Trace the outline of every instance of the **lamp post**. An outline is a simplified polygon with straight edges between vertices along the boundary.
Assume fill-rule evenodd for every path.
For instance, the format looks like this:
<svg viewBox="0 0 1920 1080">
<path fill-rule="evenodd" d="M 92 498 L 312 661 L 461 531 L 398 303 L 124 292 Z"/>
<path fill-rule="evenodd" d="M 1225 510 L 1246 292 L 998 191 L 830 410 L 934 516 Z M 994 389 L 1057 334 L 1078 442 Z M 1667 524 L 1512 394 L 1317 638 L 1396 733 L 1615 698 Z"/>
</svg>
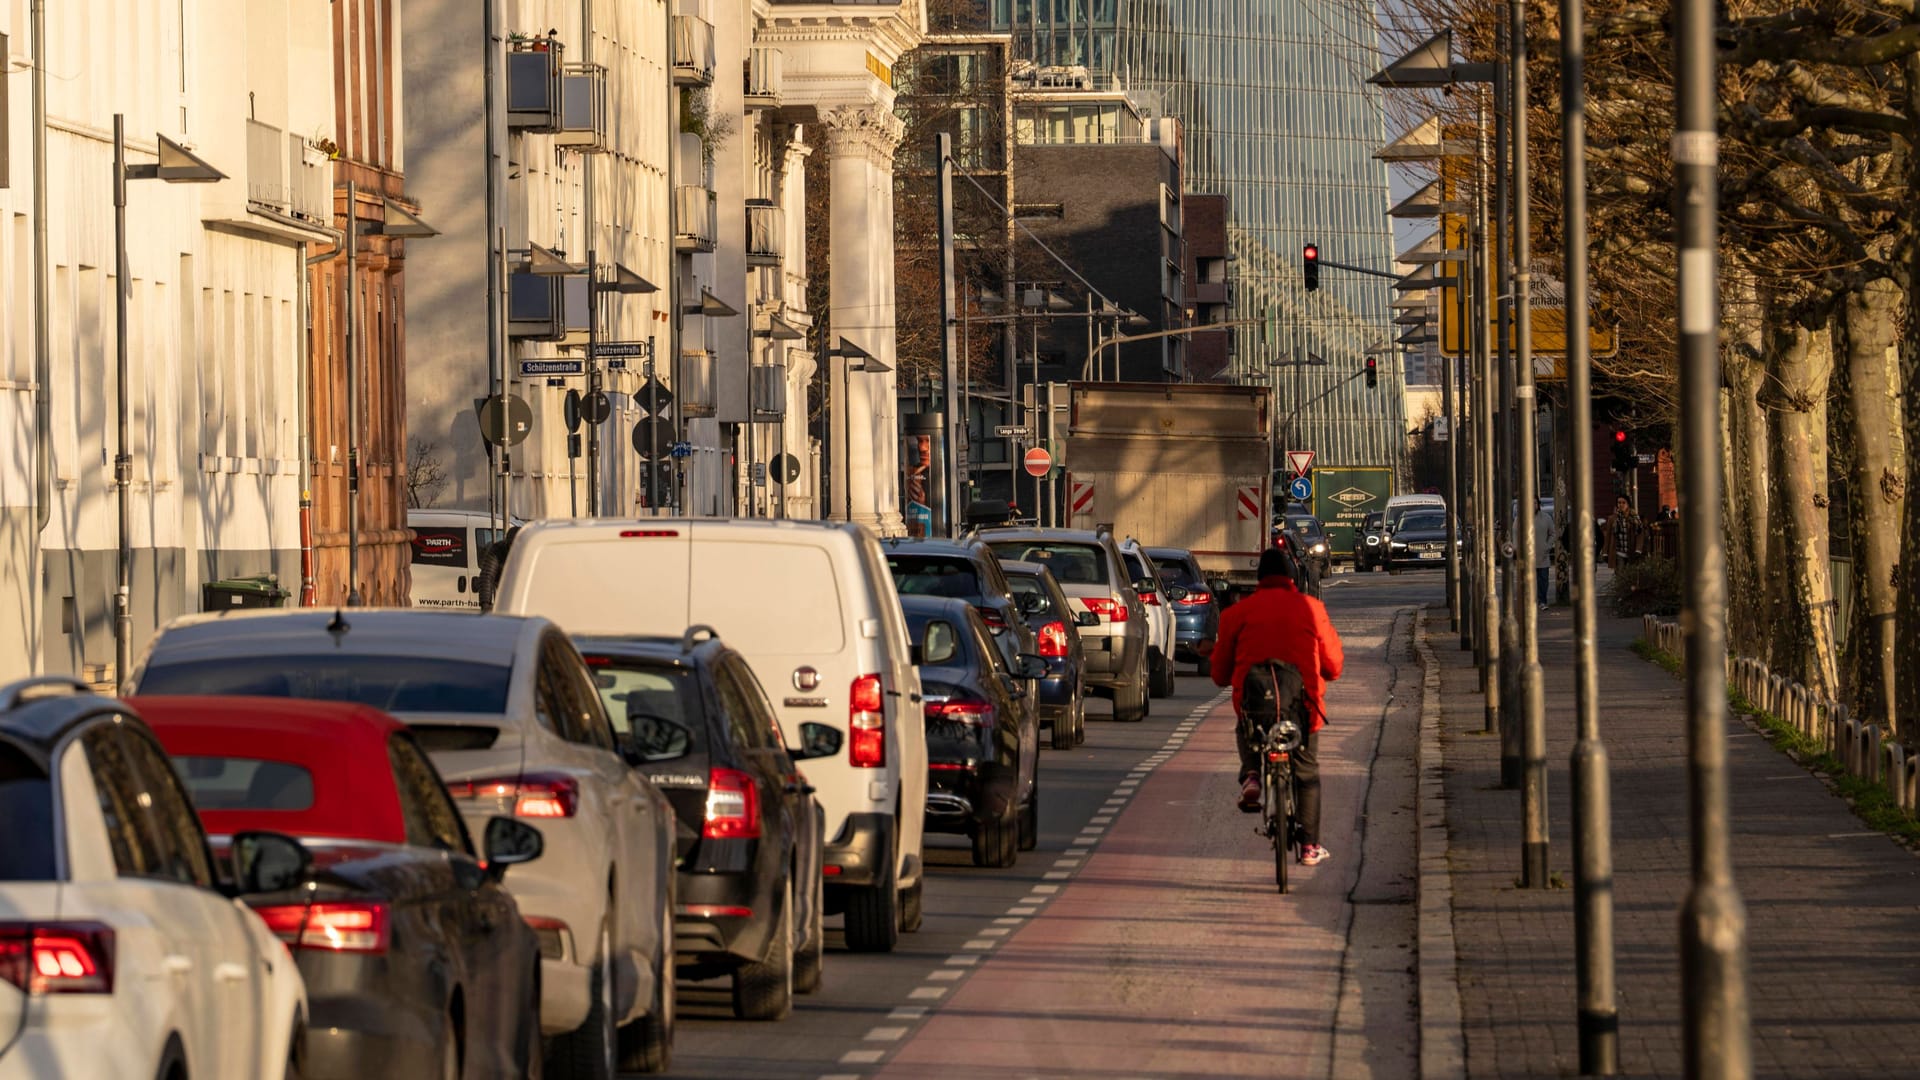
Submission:
<svg viewBox="0 0 1920 1080">
<path fill-rule="evenodd" d="M 852 521 L 851 476 L 851 462 L 847 454 L 851 430 L 850 377 L 853 372 L 868 372 L 879 374 L 892 370 L 890 366 L 844 337 L 839 337 L 837 347 L 825 351 L 825 356 L 841 358 L 843 374 L 839 399 L 836 410 L 840 413 L 843 436 L 839 454 L 844 463 L 842 470 L 843 478 L 841 497 L 846 521 Z"/>
<path fill-rule="evenodd" d="M 589 320 L 586 368 L 588 399 L 603 391 L 603 382 L 598 354 L 599 348 L 600 299 L 603 294 L 630 295 L 648 294 L 658 291 L 658 287 L 617 261 L 603 274 L 597 260 L 597 252 L 591 249 L 588 253 L 589 271 L 587 281 Z M 588 503 L 588 517 L 598 517 L 605 506 L 601 490 L 599 422 L 588 421 L 586 442 Z"/>
<path fill-rule="evenodd" d="M 132 560 L 130 486 L 132 467 L 129 432 L 129 376 L 127 312 L 130 289 L 126 234 L 126 183 L 131 180 L 158 179 L 170 183 L 208 183 L 225 179 L 224 174 L 177 143 L 158 135 L 158 162 L 128 166 L 125 159 L 124 114 L 116 113 L 113 119 L 113 170 L 112 187 L 115 216 L 116 298 L 116 447 L 114 465 L 117 511 L 118 548 L 114 622 L 116 682 L 125 682 L 132 664 L 131 586 Z"/>
<path fill-rule="evenodd" d="M 769 499 L 778 513 L 769 516 L 785 517 L 785 482 L 780 480 L 775 468 L 779 463 L 779 456 L 786 454 L 785 433 L 786 404 L 783 394 L 778 422 L 779 426 L 778 449 L 767 457 L 768 492 Z M 780 305 L 775 304 L 769 313 L 767 330 L 753 329 L 754 336 L 767 339 L 771 347 L 779 348 L 781 342 L 803 340 L 805 336 L 801 330 L 781 318 L 779 313 Z M 752 399 L 751 385 L 749 389 L 748 430 L 749 462 L 754 458 L 759 409 Z M 773 497 L 773 486 L 778 483 L 783 491 L 777 499 Z M 756 507 L 749 516 L 758 516 Z M 752 488 L 751 476 L 748 487 Z"/>
<path fill-rule="evenodd" d="M 361 606 L 359 559 L 361 412 L 359 388 L 359 367 L 357 251 L 360 235 L 383 235 L 397 239 L 428 238 L 439 234 L 420 218 L 392 201 L 381 198 L 382 220 L 363 226 L 359 223 L 358 185 L 350 181 L 346 186 L 346 284 L 343 290 L 345 347 L 344 384 L 348 430 L 348 585 L 347 606 Z"/>
</svg>

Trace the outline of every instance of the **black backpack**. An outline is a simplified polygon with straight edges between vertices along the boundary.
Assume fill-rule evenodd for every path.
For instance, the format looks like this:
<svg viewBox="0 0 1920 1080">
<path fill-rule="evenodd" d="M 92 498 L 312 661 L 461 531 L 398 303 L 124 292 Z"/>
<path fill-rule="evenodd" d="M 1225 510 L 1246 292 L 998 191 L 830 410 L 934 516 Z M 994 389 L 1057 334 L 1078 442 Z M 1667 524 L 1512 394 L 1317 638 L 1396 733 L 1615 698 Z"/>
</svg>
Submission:
<svg viewBox="0 0 1920 1080">
<path fill-rule="evenodd" d="M 1241 715 L 1257 741 L 1264 739 L 1268 727 L 1281 716 L 1291 717 L 1303 734 L 1311 730 L 1311 717 L 1305 693 L 1304 677 L 1295 666 L 1285 661 L 1271 660 L 1254 664 L 1244 677 L 1241 688 Z"/>
</svg>

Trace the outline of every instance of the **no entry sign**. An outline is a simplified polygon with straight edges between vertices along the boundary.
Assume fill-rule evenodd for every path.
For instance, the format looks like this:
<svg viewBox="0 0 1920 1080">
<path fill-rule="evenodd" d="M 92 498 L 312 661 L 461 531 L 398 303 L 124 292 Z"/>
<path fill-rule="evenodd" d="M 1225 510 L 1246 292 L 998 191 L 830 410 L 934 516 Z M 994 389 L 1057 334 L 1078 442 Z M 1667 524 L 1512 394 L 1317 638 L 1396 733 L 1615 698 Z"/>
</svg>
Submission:
<svg viewBox="0 0 1920 1080">
<path fill-rule="evenodd" d="M 1024 469 L 1030 475 L 1036 477 L 1045 476 L 1051 469 L 1053 461 L 1050 453 L 1045 447 L 1035 447 L 1025 452 L 1024 459 Z"/>
</svg>

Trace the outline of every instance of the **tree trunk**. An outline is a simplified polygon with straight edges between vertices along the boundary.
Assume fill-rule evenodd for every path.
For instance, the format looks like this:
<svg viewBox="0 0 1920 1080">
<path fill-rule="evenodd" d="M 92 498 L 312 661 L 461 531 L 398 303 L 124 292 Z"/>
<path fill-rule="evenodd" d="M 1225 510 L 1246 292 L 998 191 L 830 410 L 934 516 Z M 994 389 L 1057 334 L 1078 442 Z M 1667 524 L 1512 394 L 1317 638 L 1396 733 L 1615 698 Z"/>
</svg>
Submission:
<svg viewBox="0 0 1920 1080">
<path fill-rule="evenodd" d="M 1895 721 L 1897 657 L 1896 610 L 1900 599 L 1894 576 L 1899 549 L 1904 484 L 1893 455 L 1897 418 L 1892 387 L 1899 327 L 1906 308 L 1905 298 L 1893 281 L 1883 279 L 1869 283 L 1846 298 L 1837 327 L 1842 335 L 1836 351 L 1845 368 L 1845 429 L 1836 433 L 1847 442 L 1853 597 L 1847 649 L 1847 683 L 1854 716 L 1892 728 Z"/>
<path fill-rule="evenodd" d="M 1768 503 L 1779 550 L 1769 553 L 1770 592 L 1776 613 L 1771 621 L 1772 667 L 1795 678 L 1818 696 L 1833 696 L 1837 689 L 1828 541 L 1828 493 L 1825 463 L 1825 410 L 1833 359 L 1831 336 L 1792 325 L 1769 330 L 1768 381 L 1760 400 L 1768 409 L 1774 480 Z"/>
<path fill-rule="evenodd" d="M 1726 516 L 1730 649 L 1737 655 L 1765 657 L 1768 650 L 1764 628 L 1769 625 L 1766 588 L 1770 535 L 1768 520 L 1768 436 L 1764 411 L 1758 403 L 1758 390 L 1766 375 L 1762 366 L 1737 348 L 1727 351 L 1725 387 L 1726 435 Z"/>
<path fill-rule="evenodd" d="M 1904 499 L 1904 521 L 1898 562 L 1892 574 L 1898 598 L 1896 629 L 1897 702 L 1895 711 L 1900 720 L 1899 734 L 1910 746 L 1920 742 L 1920 733 L 1914 726 L 1920 719 L 1920 497 Z M 1920 324 L 1910 311 L 1902 344 L 1899 373 L 1900 385 L 1892 389 L 1902 402 L 1901 414 L 1904 472 L 1893 477 L 1893 485 L 1903 491 L 1910 478 L 1920 475 Z M 1910 270 L 1910 290 L 1920 287 L 1920 266 Z M 1913 257 L 1920 260 L 1920 249 Z"/>
</svg>

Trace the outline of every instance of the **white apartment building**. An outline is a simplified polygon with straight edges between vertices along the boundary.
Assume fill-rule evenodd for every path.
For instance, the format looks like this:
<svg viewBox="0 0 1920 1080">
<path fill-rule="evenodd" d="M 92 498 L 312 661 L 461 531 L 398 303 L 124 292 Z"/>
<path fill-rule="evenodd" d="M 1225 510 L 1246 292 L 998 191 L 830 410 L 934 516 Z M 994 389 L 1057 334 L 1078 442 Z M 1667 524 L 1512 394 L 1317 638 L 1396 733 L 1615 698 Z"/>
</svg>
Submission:
<svg viewBox="0 0 1920 1080">
<path fill-rule="evenodd" d="M 103 680 L 113 677 L 119 528 L 114 463 L 117 444 L 113 117 L 125 114 L 126 161 L 132 169 L 156 163 L 162 135 L 226 174 L 219 182 L 180 184 L 144 177 L 127 183 L 127 309 L 133 642 L 136 655 L 157 624 L 201 606 L 204 581 L 273 572 L 285 588 L 299 583 L 299 471 L 305 339 L 305 255 L 327 244 L 333 207 L 328 153 L 317 144 L 334 130 L 332 3 L 321 0 L 7 0 L 0 8 L 7 85 L 5 180 L 0 192 L 0 505 L 0 681 L 44 670 Z M 44 57 L 34 51 L 34 9 L 44 12 Z M 36 108 L 35 82 L 44 86 L 44 113 Z"/>
</svg>

